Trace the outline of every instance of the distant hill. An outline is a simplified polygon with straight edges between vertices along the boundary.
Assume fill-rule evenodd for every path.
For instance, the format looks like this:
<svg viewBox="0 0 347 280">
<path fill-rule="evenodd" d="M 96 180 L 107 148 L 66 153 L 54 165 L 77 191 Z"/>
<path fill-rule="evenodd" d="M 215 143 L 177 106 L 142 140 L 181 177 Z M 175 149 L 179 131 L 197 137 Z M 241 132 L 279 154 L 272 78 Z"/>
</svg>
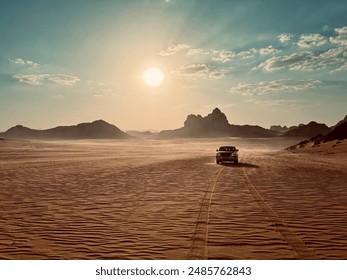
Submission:
<svg viewBox="0 0 347 280">
<path fill-rule="evenodd" d="M 215 108 L 212 113 L 204 117 L 200 115 L 188 115 L 186 120 L 184 123 L 184 127 L 172 130 L 167 130 L 161 131 L 158 135 L 159 138 L 187 138 L 214 137 L 223 137 L 227 136 L 238 137 L 270 137 L 277 136 L 277 132 L 266 129 L 259 126 L 247 125 L 231 125 L 228 121 L 224 113 L 223 113 L 217 108 Z"/>
<path fill-rule="evenodd" d="M 341 140 L 347 139 L 347 122 L 344 122 L 339 125 L 335 127 L 332 131 L 325 135 L 319 134 L 307 140 L 302 141 L 295 145 L 289 147 L 285 150 L 293 150 L 297 149 L 310 147 L 313 148 L 319 146 L 320 144 L 332 141 Z"/>
<path fill-rule="evenodd" d="M 126 131 L 126 133 L 130 134 L 130 135 L 138 138 L 149 139 L 153 138 L 157 133 L 156 133 L 149 131 L 143 131 L 129 130 L 131 131 Z"/>
<path fill-rule="evenodd" d="M 304 126 L 304 124 L 300 124 L 297 126 L 291 126 L 287 129 L 289 130 L 287 131 L 299 128 L 303 126 Z"/>
<path fill-rule="evenodd" d="M 304 138 L 313 137 L 317 135 L 317 134 L 321 134 L 324 135 L 330 132 L 330 128 L 328 127 L 324 124 L 312 121 L 306 125 L 300 125 L 297 127 L 289 130 L 282 135 L 285 137 L 300 137 Z"/>
<path fill-rule="evenodd" d="M 34 139 L 39 137 L 38 130 L 28 128 L 21 125 L 18 125 L 9 129 L 5 132 L 4 133 L 0 133 L 0 136 L 4 138 L 26 139 Z"/>
<path fill-rule="evenodd" d="M 43 130 L 37 130 L 18 125 L 9 129 L 5 132 L 0 134 L 0 136 L 4 138 L 23 139 L 121 139 L 130 138 L 130 135 L 122 131 L 117 127 L 102 120 L 98 120 L 90 123 L 82 123 L 77 125 L 67 126 L 59 126 L 54 128 Z"/>
<path fill-rule="evenodd" d="M 342 122 L 342 123 L 336 126 L 331 132 L 324 136 L 324 142 L 335 140 L 342 140 L 347 139 L 347 122 Z"/>
<path fill-rule="evenodd" d="M 270 128 L 270 130 L 272 130 L 280 132 L 284 132 L 288 131 L 288 127 L 287 126 L 283 126 L 283 127 L 280 125 L 272 125 Z"/>
<path fill-rule="evenodd" d="M 341 124 L 342 124 L 346 122 L 347 122 L 347 114 L 344 119 L 340 121 L 335 125 L 330 128 L 333 129 L 340 125 Z"/>
</svg>

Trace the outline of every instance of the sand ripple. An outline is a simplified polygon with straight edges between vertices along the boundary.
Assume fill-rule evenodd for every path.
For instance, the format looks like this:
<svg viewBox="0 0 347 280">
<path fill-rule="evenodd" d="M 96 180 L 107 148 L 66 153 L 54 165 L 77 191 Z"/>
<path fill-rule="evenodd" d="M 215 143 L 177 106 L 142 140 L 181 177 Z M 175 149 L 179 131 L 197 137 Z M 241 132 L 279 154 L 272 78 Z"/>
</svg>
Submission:
<svg viewBox="0 0 347 280">
<path fill-rule="evenodd" d="M 246 150 L 241 153 L 241 162 L 238 166 L 230 165 L 216 165 L 210 151 L 216 145 L 213 141 L 182 143 L 163 141 L 142 143 L 138 142 L 92 143 L 70 143 L 16 142 L 2 141 L 0 157 L 0 258 L 5 259 L 302 259 L 346 259 L 347 235 L 347 192 L 346 188 L 347 170 L 345 161 L 336 161 L 337 156 L 330 156 L 318 162 L 315 156 L 263 151 Z"/>
</svg>

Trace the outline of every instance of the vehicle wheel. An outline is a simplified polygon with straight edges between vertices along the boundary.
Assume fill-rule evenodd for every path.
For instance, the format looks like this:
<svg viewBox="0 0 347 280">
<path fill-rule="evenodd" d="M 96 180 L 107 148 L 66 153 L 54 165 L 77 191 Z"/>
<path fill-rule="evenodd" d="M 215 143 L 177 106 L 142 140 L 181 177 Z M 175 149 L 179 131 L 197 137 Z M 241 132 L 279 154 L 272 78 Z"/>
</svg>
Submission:
<svg viewBox="0 0 347 280">
<path fill-rule="evenodd" d="M 220 163 L 217 159 L 216 162 L 217 164 L 221 164 Z"/>
<path fill-rule="evenodd" d="M 237 164 L 238 164 L 238 160 L 235 160 L 234 163 Z"/>
</svg>

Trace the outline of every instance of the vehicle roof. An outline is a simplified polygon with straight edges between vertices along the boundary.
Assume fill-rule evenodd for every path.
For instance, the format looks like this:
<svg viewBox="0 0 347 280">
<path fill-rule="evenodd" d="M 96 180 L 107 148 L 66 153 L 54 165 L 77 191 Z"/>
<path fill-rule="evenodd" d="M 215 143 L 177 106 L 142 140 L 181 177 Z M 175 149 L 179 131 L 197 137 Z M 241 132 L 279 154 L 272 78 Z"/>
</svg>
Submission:
<svg viewBox="0 0 347 280">
<path fill-rule="evenodd" d="M 220 146 L 220 148 L 237 148 L 234 146 Z"/>
</svg>

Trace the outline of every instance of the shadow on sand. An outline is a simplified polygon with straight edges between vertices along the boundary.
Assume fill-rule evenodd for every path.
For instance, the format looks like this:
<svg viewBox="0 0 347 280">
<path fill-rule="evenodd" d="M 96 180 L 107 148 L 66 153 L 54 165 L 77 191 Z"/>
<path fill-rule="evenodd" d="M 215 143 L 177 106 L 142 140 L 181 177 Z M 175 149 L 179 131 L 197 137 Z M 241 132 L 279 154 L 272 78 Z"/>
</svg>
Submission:
<svg viewBox="0 0 347 280">
<path fill-rule="evenodd" d="M 259 168 L 259 166 L 257 165 L 255 165 L 247 163 L 241 163 L 235 164 L 231 162 L 224 162 L 220 165 L 226 166 L 224 167 L 239 168 Z"/>
</svg>

